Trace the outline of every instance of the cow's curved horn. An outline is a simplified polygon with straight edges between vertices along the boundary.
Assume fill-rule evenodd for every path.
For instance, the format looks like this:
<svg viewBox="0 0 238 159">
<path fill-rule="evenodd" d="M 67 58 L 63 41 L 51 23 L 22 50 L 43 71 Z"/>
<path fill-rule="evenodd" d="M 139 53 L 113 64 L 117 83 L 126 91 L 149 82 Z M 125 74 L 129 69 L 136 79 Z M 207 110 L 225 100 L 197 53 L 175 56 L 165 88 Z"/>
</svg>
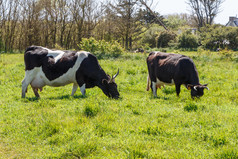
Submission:
<svg viewBox="0 0 238 159">
<path fill-rule="evenodd" d="M 204 83 L 203 88 L 206 88 L 208 90 L 210 89 L 206 86 L 209 84 L 205 84 Z"/>
<path fill-rule="evenodd" d="M 197 90 L 197 86 L 195 86 L 193 87 L 196 92 Z"/>
<path fill-rule="evenodd" d="M 118 67 L 118 72 L 111 78 L 114 79 L 115 79 L 119 73 L 119 69 Z"/>
</svg>

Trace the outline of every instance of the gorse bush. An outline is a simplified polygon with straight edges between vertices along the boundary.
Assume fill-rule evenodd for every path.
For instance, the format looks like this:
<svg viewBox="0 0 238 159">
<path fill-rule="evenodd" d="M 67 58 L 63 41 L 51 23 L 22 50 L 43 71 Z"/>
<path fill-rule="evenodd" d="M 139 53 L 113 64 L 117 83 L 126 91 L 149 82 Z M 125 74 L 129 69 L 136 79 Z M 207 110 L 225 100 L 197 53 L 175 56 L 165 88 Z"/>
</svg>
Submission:
<svg viewBox="0 0 238 159">
<path fill-rule="evenodd" d="M 169 46 L 169 42 L 176 40 L 177 35 L 173 32 L 169 31 L 163 31 L 163 33 L 162 31 L 158 37 L 157 46 L 159 48 L 163 47 L 161 48 L 167 47 Z"/>
<path fill-rule="evenodd" d="M 146 31 L 142 36 L 142 40 L 140 41 L 142 41 L 142 45 L 143 45 L 147 44 L 149 47 L 154 48 L 156 47 L 156 38 L 163 29 L 161 28 L 157 25 L 154 25 Z"/>
<path fill-rule="evenodd" d="M 238 50 L 238 28 L 236 27 L 228 27 L 228 31 L 226 33 L 226 39 L 229 40 L 229 44 L 228 47 L 229 49 Z"/>
<path fill-rule="evenodd" d="M 225 31 L 224 27 L 216 25 L 212 25 L 214 26 L 207 26 L 202 28 L 201 30 L 200 37 L 201 43 L 203 47 L 203 48 L 212 50 L 216 50 L 218 48 L 225 48 L 225 44 L 224 41 L 226 40 Z"/>
<path fill-rule="evenodd" d="M 183 32 L 178 38 L 178 44 L 179 42 L 178 47 L 181 48 L 191 48 L 189 49 L 197 48 L 198 46 L 198 40 L 196 36 L 192 34 L 190 30 Z"/>
<path fill-rule="evenodd" d="M 106 40 L 97 40 L 91 37 L 92 38 L 86 39 L 88 38 L 83 38 L 79 45 L 79 48 L 82 50 L 88 51 L 92 53 L 98 57 L 99 59 L 103 58 L 114 57 L 114 58 L 120 56 L 124 50 L 123 49 L 119 43 L 115 41 L 109 42 L 104 41 Z"/>
<path fill-rule="evenodd" d="M 213 26 L 208 26 L 204 27 L 201 29 L 200 38 L 201 43 L 204 49 L 216 50 L 218 48 L 225 49 L 225 48 L 229 49 L 236 50 L 238 49 L 238 28 L 232 27 L 226 27 L 219 25 L 211 25 Z"/>
</svg>

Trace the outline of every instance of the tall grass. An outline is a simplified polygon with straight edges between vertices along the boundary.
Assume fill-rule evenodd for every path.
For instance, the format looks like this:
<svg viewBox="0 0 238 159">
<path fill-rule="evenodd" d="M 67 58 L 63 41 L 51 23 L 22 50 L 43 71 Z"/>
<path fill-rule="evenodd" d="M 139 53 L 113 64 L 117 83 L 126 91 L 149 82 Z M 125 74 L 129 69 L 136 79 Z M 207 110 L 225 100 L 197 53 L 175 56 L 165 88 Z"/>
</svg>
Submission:
<svg viewBox="0 0 238 159">
<path fill-rule="evenodd" d="M 141 54 L 125 54 L 116 59 L 99 60 L 100 64 L 108 74 L 113 75 L 120 67 L 120 73 L 116 79 L 121 97 L 118 101 L 107 98 L 99 88 L 86 89 L 86 96 L 82 96 L 78 89 L 74 97 L 70 96 L 72 85 L 57 88 L 49 87 L 44 87 L 40 99 L 35 98 L 33 92 L 29 86 L 26 100 L 21 98 L 21 81 L 24 76 L 23 54 L 2 54 L 0 62 L 0 158 L 238 158 L 238 79 L 238 73 L 237 52 L 232 52 L 228 59 L 226 53 L 200 52 L 183 52 L 175 51 L 191 57 L 196 65 L 199 72 L 200 80 L 202 84 L 208 83 L 209 91 L 205 90 L 205 94 L 201 99 L 191 100 L 190 92 L 183 87 L 179 98 L 176 95 L 174 86 L 168 86 L 158 91 L 158 98 L 154 98 L 151 91 L 146 92 L 146 80 L 147 74 L 146 59 L 147 55 Z"/>
</svg>

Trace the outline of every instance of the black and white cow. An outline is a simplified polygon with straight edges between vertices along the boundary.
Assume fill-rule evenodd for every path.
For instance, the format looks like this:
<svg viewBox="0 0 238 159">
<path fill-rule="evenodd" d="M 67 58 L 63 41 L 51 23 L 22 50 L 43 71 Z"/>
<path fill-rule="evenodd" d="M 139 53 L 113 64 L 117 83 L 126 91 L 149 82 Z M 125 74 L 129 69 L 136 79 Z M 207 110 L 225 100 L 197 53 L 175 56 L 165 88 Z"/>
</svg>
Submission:
<svg viewBox="0 0 238 159">
<path fill-rule="evenodd" d="M 175 84 L 177 96 L 179 96 L 180 90 L 180 86 L 183 85 L 188 89 L 191 89 L 191 98 L 203 96 L 204 92 L 204 88 L 208 89 L 207 84 L 203 85 L 200 84 L 199 81 L 198 73 L 194 63 L 189 57 L 183 55 L 177 54 L 168 53 L 156 52 L 151 52 L 147 58 L 147 65 L 149 74 L 147 80 L 147 91 L 149 91 L 150 85 L 154 96 L 157 97 L 157 88 L 161 88 L 161 86 L 167 85 L 171 85 Z"/>
<path fill-rule="evenodd" d="M 73 83 L 73 87 L 71 95 L 73 96 L 79 86 L 81 91 L 84 96 L 87 88 L 91 88 L 97 86 L 103 91 L 106 96 L 117 99 L 119 95 L 115 81 L 116 76 L 119 74 L 119 68 L 117 74 L 112 77 L 106 74 L 99 64 L 97 58 L 89 52 L 81 51 L 70 51 L 52 50 L 39 46 L 31 46 L 26 49 L 24 56 L 25 66 L 25 77 L 22 82 L 22 98 L 24 98 L 27 91 L 28 84 L 30 84 L 33 90 L 36 97 L 40 97 L 38 92 L 39 88 L 42 92 L 42 88 L 46 85 L 56 87 L 63 86 L 68 84 Z"/>
</svg>

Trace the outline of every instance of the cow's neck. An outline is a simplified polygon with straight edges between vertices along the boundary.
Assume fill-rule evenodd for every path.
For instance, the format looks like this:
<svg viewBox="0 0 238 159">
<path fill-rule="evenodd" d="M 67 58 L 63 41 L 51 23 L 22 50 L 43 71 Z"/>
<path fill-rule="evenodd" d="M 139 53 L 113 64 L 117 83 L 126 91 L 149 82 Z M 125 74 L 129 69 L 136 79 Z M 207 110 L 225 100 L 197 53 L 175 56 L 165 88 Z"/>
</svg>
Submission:
<svg viewBox="0 0 238 159">
<path fill-rule="evenodd" d="M 197 71 L 195 71 L 191 74 L 188 84 L 197 85 L 201 84 L 199 83 L 199 79 Z"/>
</svg>

